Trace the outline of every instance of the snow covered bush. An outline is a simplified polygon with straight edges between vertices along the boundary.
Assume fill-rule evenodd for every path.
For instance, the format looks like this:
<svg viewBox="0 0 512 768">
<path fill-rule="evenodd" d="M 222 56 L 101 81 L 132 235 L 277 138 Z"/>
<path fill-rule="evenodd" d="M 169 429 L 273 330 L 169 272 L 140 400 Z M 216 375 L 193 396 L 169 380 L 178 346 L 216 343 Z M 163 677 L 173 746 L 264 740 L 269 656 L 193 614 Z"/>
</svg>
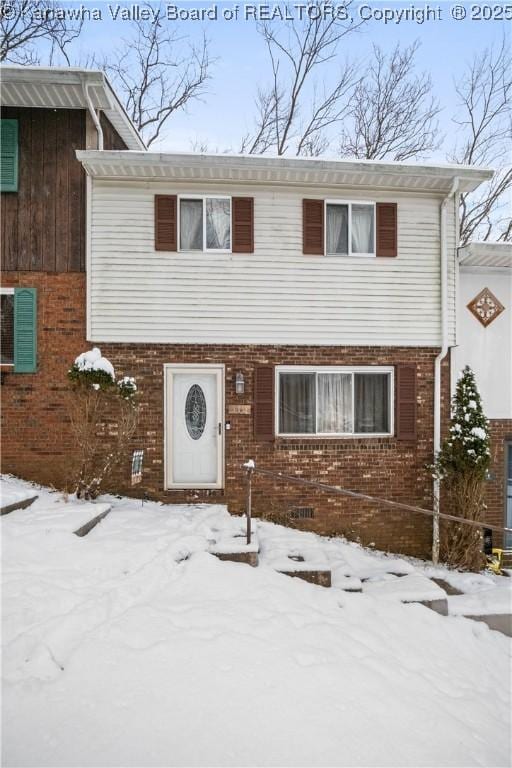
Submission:
<svg viewBox="0 0 512 768">
<path fill-rule="evenodd" d="M 72 430 L 76 441 L 78 455 L 73 484 L 78 498 L 94 499 L 112 471 L 127 455 L 128 445 L 137 425 L 138 409 L 136 401 L 137 387 L 134 377 L 125 376 L 116 382 L 114 367 L 107 358 L 102 357 L 100 349 L 96 347 L 78 356 L 67 374 L 71 385 L 71 394 L 69 411 Z"/>
<path fill-rule="evenodd" d="M 435 463 L 435 472 L 442 482 L 450 505 L 450 511 L 457 516 L 477 521 L 482 520 L 485 508 L 484 497 L 486 475 L 490 462 L 489 424 L 483 412 L 481 400 L 476 384 L 473 371 L 466 365 L 460 376 L 452 402 L 452 412 L 449 435 L 444 442 Z M 444 558 L 455 567 L 477 570 L 483 564 L 482 541 L 482 530 L 472 526 L 456 523 L 445 523 L 443 527 L 442 545 Z"/>
</svg>

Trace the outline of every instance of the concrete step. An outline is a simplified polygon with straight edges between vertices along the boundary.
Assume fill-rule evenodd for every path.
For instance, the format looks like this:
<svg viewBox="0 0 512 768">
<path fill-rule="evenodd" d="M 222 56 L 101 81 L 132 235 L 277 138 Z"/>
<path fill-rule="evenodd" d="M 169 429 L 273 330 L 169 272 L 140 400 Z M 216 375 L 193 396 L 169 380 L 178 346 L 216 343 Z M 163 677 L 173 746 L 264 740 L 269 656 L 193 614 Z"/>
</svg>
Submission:
<svg viewBox="0 0 512 768">
<path fill-rule="evenodd" d="M 19 509 L 24 509 L 30 506 L 38 497 L 37 495 L 34 495 L 1 507 L 0 510 L 0 515 L 4 515 Z"/>
<path fill-rule="evenodd" d="M 327 569 L 313 569 L 309 570 L 279 570 L 278 572 L 288 576 L 302 579 L 310 583 L 325 587 L 331 587 L 331 571 Z"/>
</svg>

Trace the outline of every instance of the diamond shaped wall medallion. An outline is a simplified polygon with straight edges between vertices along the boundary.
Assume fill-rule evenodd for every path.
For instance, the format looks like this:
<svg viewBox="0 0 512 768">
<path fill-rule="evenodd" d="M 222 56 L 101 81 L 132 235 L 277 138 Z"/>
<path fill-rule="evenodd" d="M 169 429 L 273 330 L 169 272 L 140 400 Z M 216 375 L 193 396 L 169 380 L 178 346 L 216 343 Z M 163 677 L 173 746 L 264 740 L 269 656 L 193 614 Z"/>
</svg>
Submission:
<svg viewBox="0 0 512 768">
<path fill-rule="evenodd" d="M 504 307 L 489 289 L 486 287 L 466 306 L 485 328 L 504 311 Z"/>
</svg>

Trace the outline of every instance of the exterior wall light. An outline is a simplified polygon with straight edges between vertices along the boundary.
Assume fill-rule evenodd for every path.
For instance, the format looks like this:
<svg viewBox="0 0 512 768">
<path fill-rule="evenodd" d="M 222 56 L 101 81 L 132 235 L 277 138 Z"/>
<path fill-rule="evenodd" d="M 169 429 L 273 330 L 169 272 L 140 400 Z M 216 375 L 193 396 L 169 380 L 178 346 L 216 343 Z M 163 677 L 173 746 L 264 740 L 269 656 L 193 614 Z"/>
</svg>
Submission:
<svg viewBox="0 0 512 768">
<path fill-rule="evenodd" d="M 244 376 L 242 372 L 237 372 L 235 378 L 235 391 L 237 395 L 244 394 L 245 389 L 245 385 Z"/>
</svg>

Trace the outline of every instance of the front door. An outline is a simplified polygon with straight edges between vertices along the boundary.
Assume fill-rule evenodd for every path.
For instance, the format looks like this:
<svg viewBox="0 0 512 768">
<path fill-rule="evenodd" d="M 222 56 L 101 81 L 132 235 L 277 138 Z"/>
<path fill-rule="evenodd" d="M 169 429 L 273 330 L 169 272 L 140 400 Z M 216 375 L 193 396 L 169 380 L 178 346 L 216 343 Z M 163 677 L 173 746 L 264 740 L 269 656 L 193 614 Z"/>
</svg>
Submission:
<svg viewBox="0 0 512 768">
<path fill-rule="evenodd" d="M 223 453 L 224 383 L 224 366 L 166 365 L 165 370 L 166 404 L 166 488 L 222 488 L 224 471 Z"/>
</svg>

